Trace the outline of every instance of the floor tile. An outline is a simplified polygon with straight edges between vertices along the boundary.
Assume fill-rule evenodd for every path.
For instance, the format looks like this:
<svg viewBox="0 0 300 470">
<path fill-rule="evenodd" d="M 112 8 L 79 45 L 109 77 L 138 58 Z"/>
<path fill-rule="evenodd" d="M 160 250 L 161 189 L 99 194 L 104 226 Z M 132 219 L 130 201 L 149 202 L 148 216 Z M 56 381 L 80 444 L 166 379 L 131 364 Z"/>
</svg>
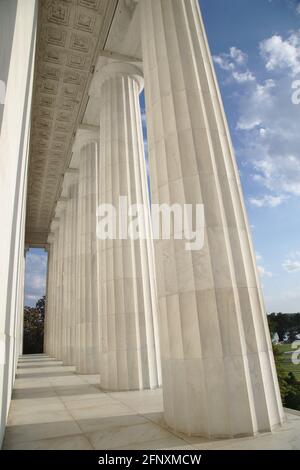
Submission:
<svg viewBox="0 0 300 470">
<path fill-rule="evenodd" d="M 6 427 L 5 438 L 5 443 L 6 447 L 10 444 L 15 444 L 17 443 L 31 441 L 57 437 L 73 435 L 82 433 L 78 425 L 75 421 L 71 420 L 66 422 L 58 422 L 58 421 L 24 425 L 8 426 Z"/>
<path fill-rule="evenodd" d="M 94 448 L 98 450 L 105 449 L 117 449 L 120 447 L 131 445 L 136 445 L 151 441 L 157 440 L 170 437 L 170 433 L 156 425 L 152 423 L 145 423 L 131 426 L 122 426 L 118 428 L 111 429 L 89 433 L 87 435 Z"/>
<path fill-rule="evenodd" d="M 92 450 L 93 448 L 85 436 L 81 435 L 75 435 L 71 436 L 65 436 L 57 438 L 37 440 L 33 441 L 11 444 L 9 447 L 10 450 L 16 449 L 19 450 Z"/>
<path fill-rule="evenodd" d="M 287 422 L 271 434 L 267 433 L 254 437 L 235 439 L 209 440 L 202 437 L 189 436 L 169 430 L 164 420 L 162 390 L 152 390 L 125 392 L 105 392 L 100 389 L 100 375 L 77 375 L 73 366 L 65 366 L 60 362 L 43 355 L 31 356 L 22 356 L 19 362 L 5 434 L 4 449 L 137 449 L 162 450 L 245 449 L 300 449 L 300 416 L 287 410 Z"/>
</svg>

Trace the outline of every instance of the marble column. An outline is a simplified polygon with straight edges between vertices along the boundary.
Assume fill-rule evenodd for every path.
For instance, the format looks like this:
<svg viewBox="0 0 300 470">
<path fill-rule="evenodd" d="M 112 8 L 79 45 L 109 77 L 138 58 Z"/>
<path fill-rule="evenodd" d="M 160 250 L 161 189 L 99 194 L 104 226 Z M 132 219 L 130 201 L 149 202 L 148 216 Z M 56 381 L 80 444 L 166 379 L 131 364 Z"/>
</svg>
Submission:
<svg viewBox="0 0 300 470">
<path fill-rule="evenodd" d="M 77 226 L 78 216 L 77 212 L 78 200 L 78 170 L 74 169 L 68 169 L 65 174 L 63 184 L 62 196 L 66 198 L 65 222 L 66 224 L 64 255 L 64 271 L 63 284 L 64 288 L 63 305 L 63 313 L 65 320 L 63 323 L 63 333 L 62 343 L 64 364 L 70 365 L 75 363 L 75 351 L 76 301 L 76 268 L 77 246 Z"/>
<path fill-rule="evenodd" d="M 267 322 L 237 167 L 215 74 L 197 0 L 139 0 L 148 130 L 150 170 L 153 203 L 203 203 L 205 218 L 203 250 L 186 251 L 185 240 L 158 240 L 155 245 L 159 294 L 159 320 L 162 350 L 163 385 L 165 418 L 168 425 L 177 431 L 214 437 L 253 434 L 259 431 L 269 431 L 284 419 Z"/>
<path fill-rule="evenodd" d="M 139 102 L 139 94 L 143 85 L 143 79 L 139 69 L 129 64 L 116 62 L 107 65 L 99 70 L 99 75 L 94 78 L 93 91 L 96 87 L 100 97 L 100 123 L 99 204 L 112 204 L 115 208 L 118 220 L 122 210 L 125 218 L 129 205 L 142 204 L 144 208 L 136 214 L 140 233 L 144 233 L 144 238 L 134 240 L 127 237 L 128 231 L 123 224 L 121 233 L 117 230 L 116 239 L 98 240 L 98 247 L 101 300 L 100 304 L 101 344 L 100 365 L 101 387 L 110 390 L 129 390 L 155 388 L 161 385 L 160 358 L 157 317 L 157 301 L 155 281 L 147 182 Z M 119 196 L 127 197 L 127 201 L 120 202 Z M 101 223 L 101 216 L 97 222 Z"/>
<path fill-rule="evenodd" d="M 62 268 L 61 291 L 61 358 L 64 364 L 70 365 L 70 286 L 69 288 L 70 280 L 70 249 L 71 239 L 70 200 L 67 196 L 64 201 L 64 210 L 62 224 L 63 222 L 63 242 L 61 256 Z"/>
<path fill-rule="evenodd" d="M 49 355 L 51 355 L 51 346 L 53 318 L 53 300 L 54 288 L 53 284 L 54 278 L 54 265 L 53 261 L 54 251 L 54 234 L 50 232 L 47 239 L 48 247 L 48 260 L 47 275 L 46 298 L 46 304 L 44 324 L 44 352 Z"/>
<path fill-rule="evenodd" d="M 69 321 L 70 331 L 70 364 L 75 364 L 76 358 L 76 302 L 77 268 L 77 255 L 78 213 L 78 175 L 74 174 L 69 188 L 70 196 L 70 211 L 71 215 L 70 226 L 70 282 L 69 286 L 70 290 L 70 317 Z"/>
<path fill-rule="evenodd" d="M 58 226 L 57 256 L 57 262 L 56 266 L 57 270 L 56 289 L 56 324 L 55 357 L 60 360 L 64 360 L 65 356 L 65 351 L 64 342 L 66 318 L 65 311 L 65 292 L 66 290 L 64 274 L 65 261 L 66 231 L 66 200 L 58 200 L 56 208 L 55 217 L 59 219 Z"/>
<path fill-rule="evenodd" d="M 79 169 L 78 204 L 77 245 L 77 258 L 76 275 L 77 279 L 76 292 L 76 345 L 75 364 L 79 373 L 86 374 L 99 373 L 99 330 L 98 307 L 98 273 L 97 269 L 96 214 L 98 179 L 98 173 L 97 169 L 99 149 L 99 129 L 88 129 L 80 128 L 77 132 L 73 152 L 71 166 Z"/>
<path fill-rule="evenodd" d="M 51 272 L 52 270 L 51 279 L 51 288 L 49 292 L 50 297 L 49 299 L 50 303 L 49 330 L 49 335 L 48 352 L 50 356 L 55 357 L 56 352 L 57 340 L 57 316 L 58 294 L 57 283 L 58 275 L 58 271 L 57 267 L 58 263 L 58 249 L 59 219 L 54 218 L 52 222 L 50 228 L 51 232 L 51 238 L 53 239 L 53 243 L 51 245 Z"/>
</svg>

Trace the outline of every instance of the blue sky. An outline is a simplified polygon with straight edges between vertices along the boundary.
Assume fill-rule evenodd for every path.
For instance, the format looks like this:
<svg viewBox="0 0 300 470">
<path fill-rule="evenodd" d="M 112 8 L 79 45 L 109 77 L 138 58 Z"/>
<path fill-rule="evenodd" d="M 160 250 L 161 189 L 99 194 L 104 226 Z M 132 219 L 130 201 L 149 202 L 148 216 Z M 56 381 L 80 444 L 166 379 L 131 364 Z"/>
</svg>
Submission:
<svg viewBox="0 0 300 470">
<path fill-rule="evenodd" d="M 25 278 L 25 293 L 24 304 L 27 306 L 35 306 L 37 300 L 45 295 L 46 287 L 47 259 L 47 252 L 42 249 L 30 249 L 26 255 Z"/>
<path fill-rule="evenodd" d="M 300 312 L 300 123 L 300 106 L 292 103 L 292 82 L 300 79 L 300 0 L 200 0 L 202 12 L 219 82 L 238 163 L 264 291 L 267 311 Z M 25 304 L 31 305 L 44 293 L 45 285 L 46 255 L 30 249 L 26 269 Z"/>
<path fill-rule="evenodd" d="M 260 271 L 268 311 L 300 311 L 300 125 L 300 106 L 292 103 L 292 82 L 300 78 L 300 0 L 199 0 L 213 57 L 238 163 Z"/>
</svg>

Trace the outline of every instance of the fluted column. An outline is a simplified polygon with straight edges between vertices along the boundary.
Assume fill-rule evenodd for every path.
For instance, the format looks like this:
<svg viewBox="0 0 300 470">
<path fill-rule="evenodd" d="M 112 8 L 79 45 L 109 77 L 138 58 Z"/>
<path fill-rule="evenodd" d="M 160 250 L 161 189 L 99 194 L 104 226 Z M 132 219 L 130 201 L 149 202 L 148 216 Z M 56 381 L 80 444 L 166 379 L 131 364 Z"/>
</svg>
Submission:
<svg viewBox="0 0 300 470">
<path fill-rule="evenodd" d="M 51 355 L 51 345 L 50 347 L 52 333 L 53 317 L 53 302 L 54 284 L 53 286 L 54 278 L 54 265 L 53 261 L 54 253 L 54 234 L 50 232 L 47 239 L 48 247 L 48 263 L 47 282 L 46 303 L 46 307 L 44 323 L 44 352 Z"/>
<path fill-rule="evenodd" d="M 143 82 L 140 69 L 128 64 L 111 63 L 100 70 L 98 83 L 96 78 L 93 87 L 97 86 L 101 98 L 100 115 L 100 169 L 99 204 L 111 203 L 116 211 L 117 217 L 126 215 L 129 205 L 143 204 L 144 210 L 139 210 L 137 216 L 140 233 L 145 234 L 145 239 L 133 240 L 127 237 L 128 230 L 123 226 L 123 234 L 117 233 L 115 239 L 98 240 L 98 248 L 101 298 L 100 305 L 101 343 L 100 366 L 101 385 L 104 389 L 117 390 L 131 390 L 158 387 L 161 383 L 157 315 L 157 302 L 155 281 L 148 194 L 139 102 L 139 95 Z M 120 204 L 120 196 L 128 198 Z"/>
<path fill-rule="evenodd" d="M 158 240 L 155 244 L 158 277 L 165 419 L 172 428 L 185 432 L 213 436 L 234 436 L 270 430 L 284 419 L 267 323 L 237 168 L 224 112 L 197 0 L 139 0 L 141 22 L 142 48 L 144 65 L 152 197 L 153 202 L 204 204 L 205 220 L 203 249 L 196 251 L 186 251 L 185 240 Z"/>
<path fill-rule="evenodd" d="M 77 246 L 77 256 L 76 275 L 77 279 L 76 292 L 76 343 L 75 364 L 79 373 L 99 373 L 99 330 L 98 307 L 98 284 L 96 230 L 96 214 L 98 179 L 98 172 L 97 168 L 99 147 L 99 130 L 78 129 L 74 146 L 74 154 L 71 165 L 79 168 L 78 205 Z"/>
<path fill-rule="evenodd" d="M 76 301 L 75 302 L 76 290 L 75 286 L 76 278 L 77 236 L 77 228 L 78 216 L 77 212 L 78 198 L 78 170 L 74 169 L 68 169 L 65 174 L 63 184 L 62 196 L 66 197 L 65 222 L 65 240 L 63 261 L 64 265 L 63 270 L 63 313 L 62 348 L 63 352 L 62 356 L 65 364 L 70 365 L 75 363 L 75 349 Z"/>
<path fill-rule="evenodd" d="M 69 194 L 64 202 L 65 209 L 63 216 L 63 228 L 64 232 L 63 235 L 62 258 L 62 280 L 61 291 L 62 299 L 61 304 L 62 308 L 61 313 L 61 358 L 64 364 L 69 365 L 71 364 L 70 359 L 70 287 L 70 267 L 71 232 L 70 234 L 71 226 L 70 201 Z"/>
<path fill-rule="evenodd" d="M 58 242 L 59 226 L 58 219 L 54 219 L 51 224 L 51 235 L 53 239 L 52 248 L 52 274 L 51 276 L 52 280 L 51 285 L 52 283 L 50 306 L 50 321 L 49 330 L 50 328 L 49 337 L 49 354 L 54 357 L 56 353 L 57 339 L 57 316 L 58 294 L 57 284 L 58 274 Z"/>
<path fill-rule="evenodd" d="M 70 185 L 70 199 L 71 205 L 70 210 L 71 214 L 70 227 L 70 282 L 69 286 L 70 292 L 70 318 L 69 322 L 70 330 L 70 364 L 76 364 L 76 303 L 77 281 L 77 254 L 78 256 L 77 247 L 78 223 L 78 188 L 79 184 L 78 179 L 78 174 L 77 174 Z"/>
<path fill-rule="evenodd" d="M 55 357 L 61 360 L 65 360 L 65 352 L 64 341 L 66 320 L 65 307 L 65 298 L 66 289 L 64 273 L 65 263 L 66 230 L 66 200 L 59 200 L 57 203 L 55 215 L 59 219 L 58 226 L 57 264 L 56 296 L 56 334 Z"/>
</svg>

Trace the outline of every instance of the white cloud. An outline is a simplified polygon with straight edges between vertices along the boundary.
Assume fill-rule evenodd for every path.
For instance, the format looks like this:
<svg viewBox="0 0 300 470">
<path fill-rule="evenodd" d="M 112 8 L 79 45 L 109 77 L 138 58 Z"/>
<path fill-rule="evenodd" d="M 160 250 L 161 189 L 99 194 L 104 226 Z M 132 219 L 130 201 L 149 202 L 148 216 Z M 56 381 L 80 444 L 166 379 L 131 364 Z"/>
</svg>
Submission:
<svg viewBox="0 0 300 470">
<path fill-rule="evenodd" d="M 225 55 L 226 54 L 218 56 L 213 56 L 213 59 L 216 64 L 220 66 L 221 69 L 226 70 L 234 70 L 235 68 L 235 67 L 234 63 L 228 60 L 227 57 L 224 57 Z"/>
<path fill-rule="evenodd" d="M 253 177 L 255 181 L 260 183 L 271 191 L 280 191 L 298 196 L 300 196 L 300 160 L 299 156 L 291 155 L 282 155 L 275 158 L 268 156 L 267 158 L 259 160 L 253 162 L 253 167 L 257 172 Z"/>
<path fill-rule="evenodd" d="M 297 75 L 300 71 L 300 31 L 291 34 L 287 39 L 283 39 L 281 35 L 275 35 L 265 40 L 260 43 L 260 51 L 262 56 L 265 60 L 266 70 L 271 71 L 280 69 L 283 70 L 290 70 L 291 75 Z"/>
<path fill-rule="evenodd" d="M 276 85 L 274 81 L 268 78 L 263 84 L 255 83 L 255 85 L 249 89 L 246 99 L 248 103 L 248 107 L 244 109 L 244 107 L 241 111 L 240 117 L 237 123 L 237 129 L 242 130 L 250 130 L 255 128 L 261 126 L 263 119 L 262 112 L 266 113 L 266 110 L 273 106 L 275 99 L 275 91 Z M 265 132 L 267 130 L 264 128 Z"/>
<path fill-rule="evenodd" d="M 239 108 L 236 128 L 240 133 L 239 137 L 241 144 L 240 154 L 244 163 L 253 169 L 253 180 L 269 191 L 273 192 L 275 197 L 279 194 L 300 196 L 300 136 L 299 129 L 300 107 L 293 104 L 291 100 L 292 93 L 291 79 L 283 73 L 275 80 L 266 80 L 262 85 L 257 82 L 249 83 L 237 100 Z"/>
<path fill-rule="evenodd" d="M 273 277 L 273 273 L 265 269 L 263 266 L 259 265 L 257 267 L 260 275 L 262 278 L 265 277 L 271 278 Z"/>
<path fill-rule="evenodd" d="M 29 251 L 26 256 L 26 264 L 28 267 L 29 265 L 31 270 L 37 270 L 46 269 L 47 263 L 47 258 L 46 254 L 42 253 L 43 254 L 38 254 L 33 251 Z"/>
<path fill-rule="evenodd" d="M 248 70 L 245 72 L 240 72 L 234 71 L 232 75 L 235 80 L 239 83 L 242 83 L 256 80 L 255 76 Z"/>
<path fill-rule="evenodd" d="M 296 7 L 296 11 L 299 15 L 300 13 L 300 2 Z"/>
<path fill-rule="evenodd" d="M 273 277 L 273 273 L 272 272 L 267 270 L 262 264 L 263 257 L 262 256 L 260 253 L 256 253 L 256 260 L 258 264 L 257 265 L 258 270 L 261 277 L 269 277 L 269 278 Z"/>
<path fill-rule="evenodd" d="M 236 124 L 238 146 L 237 150 L 240 164 L 248 168 L 247 174 L 251 176 L 254 183 L 264 189 L 262 196 L 256 197 L 257 186 L 249 202 L 256 207 L 277 207 L 291 196 L 300 196 L 300 135 L 299 131 L 300 105 L 296 106 L 292 101 L 293 92 L 291 75 L 300 69 L 300 30 L 289 33 L 286 37 L 276 35 L 266 39 L 260 43 L 259 49 L 265 60 L 267 70 L 271 72 L 268 78 L 260 82 L 247 67 L 248 58 L 246 54 L 241 54 L 240 64 L 233 58 L 238 55 L 234 50 L 219 55 L 215 60 L 223 70 L 227 70 L 228 80 L 224 82 L 230 85 L 233 81 L 242 83 L 244 74 L 248 75 L 248 79 L 243 84 L 242 92 L 236 87 L 233 97 L 238 116 Z"/>
<path fill-rule="evenodd" d="M 247 54 L 244 53 L 239 49 L 235 47 L 231 47 L 229 50 L 229 53 L 221 53 L 221 54 L 217 56 L 213 56 L 213 58 L 214 62 L 218 64 L 223 70 L 233 70 L 235 69 L 237 65 L 241 65 L 246 63 L 247 61 Z"/>
<path fill-rule="evenodd" d="M 300 271 L 300 261 L 293 260 L 289 259 L 287 259 L 283 264 L 283 268 L 288 272 L 296 272 Z"/>
<path fill-rule="evenodd" d="M 40 273 L 32 273 L 31 277 L 30 282 L 31 287 L 35 289 L 45 289 L 46 285 L 46 279 L 44 273 L 38 274 Z"/>
<path fill-rule="evenodd" d="M 25 297 L 25 299 L 30 300 L 36 301 L 40 298 L 38 297 L 40 296 L 36 295 L 27 294 Z"/>
<path fill-rule="evenodd" d="M 287 198 L 287 196 L 281 195 L 276 196 L 268 195 L 264 195 L 264 196 L 256 198 L 254 197 L 250 197 L 249 200 L 250 204 L 257 207 L 261 208 L 262 207 L 276 207 L 282 204 Z"/>
<path fill-rule="evenodd" d="M 248 56 L 243 52 L 239 49 L 235 47 L 231 47 L 229 50 L 229 53 L 223 53 L 217 56 L 213 56 L 214 61 L 222 70 L 227 71 L 231 73 L 230 78 L 239 83 L 245 83 L 255 81 L 255 77 L 246 67 Z"/>
<path fill-rule="evenodd" d="M 247 54 L 246 54 L 239 49 L 235 47 L 231 47 L 229 50 L 229 54 L 232 59 L 238 64 L 242 64 L 246 63 L 248 58 Z"/>
<path fill-rule="evenodd" d="M 291 253 L 283 263 L 282 266 L 286 272 L 287 271 L 289 273 L 299 272 L 300 270 L 300 254 L 298 251 L 294 253 Z"/>
</svg>

